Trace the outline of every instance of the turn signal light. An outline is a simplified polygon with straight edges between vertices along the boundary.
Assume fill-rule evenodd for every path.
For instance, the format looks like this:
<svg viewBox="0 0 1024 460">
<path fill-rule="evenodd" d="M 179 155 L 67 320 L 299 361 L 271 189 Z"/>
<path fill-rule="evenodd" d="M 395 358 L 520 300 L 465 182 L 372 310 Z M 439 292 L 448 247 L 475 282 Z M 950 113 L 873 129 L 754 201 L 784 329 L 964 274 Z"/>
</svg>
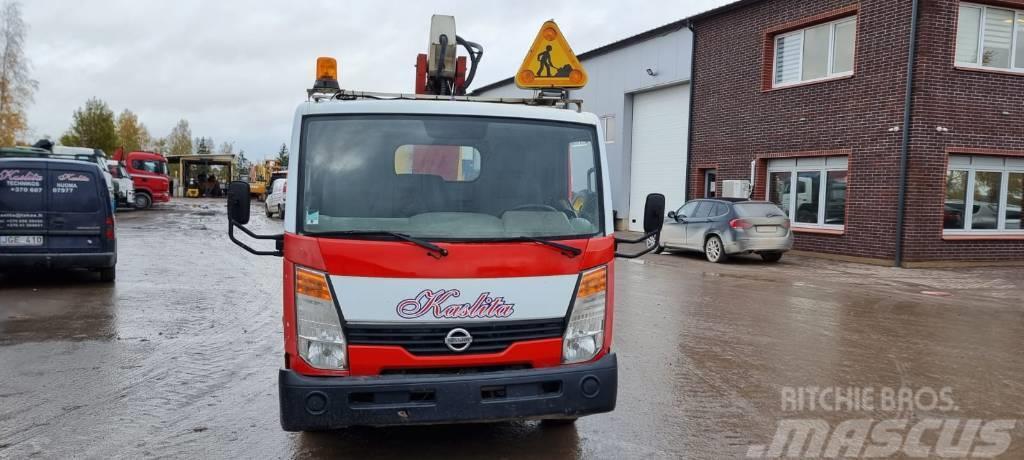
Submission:
<svg viewBox="0 0 1024 460">
<path fill-rule="evenodd" d="M 578 298 L 585 298 L 599 293 L 603 294 L 606 290 L 607 282 L 607 271 L 606 267 L 599 267 L 598 269 L 585 273 L 581 280 L 577 295 Z"/>
<path fill-rule="evenodd" d="M 296 293 L 318 299 L 332 301 L 330 289 L 324 276 L 322 273 L 313 272 L 299 268 L 295 270 L 295 285 Z"/>
</svg>

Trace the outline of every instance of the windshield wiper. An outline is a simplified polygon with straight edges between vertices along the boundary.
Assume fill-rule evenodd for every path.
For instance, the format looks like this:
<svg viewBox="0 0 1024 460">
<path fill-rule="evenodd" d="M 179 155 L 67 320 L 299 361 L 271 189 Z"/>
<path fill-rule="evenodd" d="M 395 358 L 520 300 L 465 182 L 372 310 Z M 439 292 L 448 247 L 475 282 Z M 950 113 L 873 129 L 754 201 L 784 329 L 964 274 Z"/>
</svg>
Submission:
<svg viewBox="0 0 1024 460">
<path fill-rule="evenodd" d="M 388 236 L 418 245 L 423 248 L 431 250 L 426 254 L 437 259 L 448 256 L 448 250 L 432 243 L 403 233 L 387 231 L 336 231 L 334 232 L 323 232 L 311 234 L 316 236 L 325 237 L 365 236 Z"/>
<path fill-rule="evenodd" d="M 523 236 L 514 238 L 510 241 L 525 241 L 537 243 L 560 250 L 562 254 L 570 258 L 574 258 L 582 254 L 583 251 L 581 249 L 546 239 L 526 236 Z"/>
</svg>

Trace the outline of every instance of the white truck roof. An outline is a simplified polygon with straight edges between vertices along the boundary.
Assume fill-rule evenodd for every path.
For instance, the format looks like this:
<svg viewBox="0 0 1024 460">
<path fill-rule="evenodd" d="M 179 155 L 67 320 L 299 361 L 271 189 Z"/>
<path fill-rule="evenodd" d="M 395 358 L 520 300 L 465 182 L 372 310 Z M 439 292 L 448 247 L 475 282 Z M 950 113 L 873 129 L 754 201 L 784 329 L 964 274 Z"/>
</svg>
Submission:
<svg viewBox="0 0 1024 460">
<path fill-rule="evenodd" d="M 363 100 L 307 102 L 300 104 L 296 112 L 297 117 L 308 115 L 351 114 L 357 113 L 374 114 L 419 114 L 485 116 L 545 120 L 595 125 L 599 123 L 598 117 L 591 113 L 573 111 L 575 110 L 512 103 L 461 101 L 410 100 L 400 99 L 394 100 Z"/>
</svg>

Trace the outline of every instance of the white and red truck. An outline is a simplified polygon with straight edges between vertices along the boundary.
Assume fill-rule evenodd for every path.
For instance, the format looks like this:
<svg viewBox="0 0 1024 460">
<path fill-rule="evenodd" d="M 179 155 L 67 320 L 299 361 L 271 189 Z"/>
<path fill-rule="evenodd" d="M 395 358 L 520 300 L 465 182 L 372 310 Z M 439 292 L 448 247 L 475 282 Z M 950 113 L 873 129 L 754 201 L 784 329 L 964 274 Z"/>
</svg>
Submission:
<svg viewBox="0 0 1024 460">
<path fill-rule="evenodd" d="M 538 99 L 500 100 L 465 96 L 465 63 L 454 72 L 445 71 L 444 62 L 457 62 L 453 47 L 443 48 L 454 34 L 454 19 L 449 30 L 432 36 L 432 50 L 418 65 L 417 94 L 360 93 L 338 89 L 336 60 L 318 58 L 316 85 L 295 112 L 283 235 L 258 235 L 245 228 L 251 214 L 248 184 L 234 181 L 228 189 L 229 237 L 253 254 L 283 256 L 284 365 L 278 376 L 282 428 L 289 431 L 321 430 L 360 425 L 370 426 L 531 419 L 571 422 L 580 416 L 614 410 L 617 390 L 617 359 L 612 347 L 615 258 L 640 256 L 656 247 L 664 212 L 664 196 L 652 195 L 646 200 L 647 234 L 628 243 L 648 242 L 641 254 L 617 255 L 609 191 L 608 166 L 598 117 L 574 109 L 564 90 L 542 91 Z M 254 238 L 275 241 L 275 250 L 257 250 L 236 238 L 236 228 Z M 469 49 L 475 70 L 483 48 L 458 38 Z"/>
</svg>

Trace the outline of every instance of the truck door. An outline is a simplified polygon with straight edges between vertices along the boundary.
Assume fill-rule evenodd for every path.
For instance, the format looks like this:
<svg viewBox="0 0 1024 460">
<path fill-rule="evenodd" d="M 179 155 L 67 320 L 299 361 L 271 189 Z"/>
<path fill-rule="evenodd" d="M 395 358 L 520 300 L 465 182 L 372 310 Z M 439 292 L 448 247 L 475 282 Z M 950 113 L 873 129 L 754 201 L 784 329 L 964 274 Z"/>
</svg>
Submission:
<svg viewBox="0 0 1024 460">
<path fill-rule="evenodd" d="M 15 253 L 46 253 L 48 244 L 47 209 L 46 179 L 48 172 L 45 162 L 17 161 L 0 161 L 0 252 Z"/>
</svg>

